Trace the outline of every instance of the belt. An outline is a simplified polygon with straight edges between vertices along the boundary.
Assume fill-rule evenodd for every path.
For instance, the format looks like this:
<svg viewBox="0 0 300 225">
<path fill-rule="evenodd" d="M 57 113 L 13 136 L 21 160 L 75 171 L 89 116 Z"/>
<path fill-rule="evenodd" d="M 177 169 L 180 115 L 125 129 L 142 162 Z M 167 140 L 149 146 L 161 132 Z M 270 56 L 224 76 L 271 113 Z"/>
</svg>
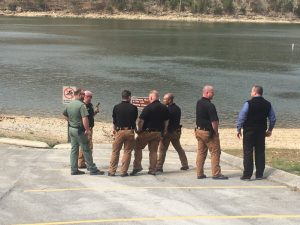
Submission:
<svg viewBox="0 0 300 225">
<path fill-rule="evenodd" d="M 79 127 L 74 127 L 69 125 L 69 127 L 76 129 L 79 129 Z"/>
<path fill-rule="evenodd" d="M 147 128 L 144 130 L 142 131 L 151 132 L 161 132 L 161 130 L 157 129 Z"/>
<path fill-rule="evenodd" d="M 117 127 L 116 129 L 117 131 L 122 130 L 133 130 L 136 128 L 132 127 Z"/>
<path fill-rule="evenodd" d="M 201 127 L 198 126 L 194 129 L 206 131 L 210 131 L 210 129 L 209 128 Z"/>
</svg>

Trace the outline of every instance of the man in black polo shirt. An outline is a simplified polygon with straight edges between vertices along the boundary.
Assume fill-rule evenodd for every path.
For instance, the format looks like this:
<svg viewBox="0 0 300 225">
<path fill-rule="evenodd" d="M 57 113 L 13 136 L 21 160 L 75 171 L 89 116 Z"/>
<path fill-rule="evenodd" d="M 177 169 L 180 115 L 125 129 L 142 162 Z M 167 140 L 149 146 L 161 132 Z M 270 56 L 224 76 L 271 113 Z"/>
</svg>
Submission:
<svg viewBox="0 0 300 225">
<path fill-rule="evenodd" d="M 134 147 L 135 140 L 134 139 L 134 131 L 136 127 L 136 120 L 138 115 L 138 111 L 136 106 L 135 106 L 130 103 L 131 97 L 131 92 L 125 89 L 122 93 L 122 102 L 114 106 L 112 115 L 113 119 L 113 128 L 114 140 L 112 148 L 112 152 L 108 176 L 115 176 L 119 160 L 120 150 L 124 144 L 124 153 L 122 158 L 121 171 L 121 177 L 129 176 L 127 173 L 131 158 L 131 153 Z"/>
<path fill-rule="evenodd" d="M 167 134 L 163 136 L 162 140 L 160 141 L 158 159 L 156 167 L 156 171 L 159 172 L 163 172 L 163 163 L 164 165 L 167 150 L 170 143 L 170 141 L 178 154 L 182 165 L 181 170 L 188 170 L 189 168 L 187 158 L 185 152 L 182 147 L 180 143 L 181 129 L 180 121 L 181 117 L 181 110 L 174 102 L 174 96 L 172 93 L 169 93 L 165 94 L 163 99 L 164 103 L 168 108 L 170 119 L 169 118 L 168 130 Z"/>
<path fill-rule="evenodd" d="M 214 104 L 212 104 L 210 100 L 212 100 L 214 95 L 214 90 L 213 86 L 206 85 L 203 89 L 202 98 L 197 102 L 196 109 L 196 122 L 195 135 L 198 142 L 198 147 L 196 163 L 197 167 L 197 179 L 203 179 L 207 177 L 204 173 L 204 165 L 208 150 L 209 149 L 211 156 L 211 167 L 213 179 L 219 179 L 223 180 L 229 178 L 221 174 L 220 159 L 221 152 L 220 145 L 218 130 L 219 121 L 216 109 Z"/>
<path fill-rule="evenodd" d="M 88 136 L 87 136 L 89 143 L 89 147 L 91 151 L 92 154 L 93 152 L 93 138 L 92 140 L 93 134 L 94 120 L 94 116 L 100 111 L 99 106 L 96 106 L 96 109 L 91 102 L 93 95 L 93 94 L 91 91 L 87 90 L 84 93 L 84 97 L 83 101 L 89 114 L 88 116 L 90 132 Z M 78 167 L 81 168 L 86 168 L 85 159 L 84 160 L 83 150 L 81 146 L 79 149 L 78 163 Z"/>
<path fill-rule="evenodd" d="M 139 118 L 137 131 L 138 135 L 136 139 L 135 155 L 135 159 L 133 165 L 134 166 L 131 175 L 134 175 L 139 172 L 143 169 L 141 164 L 142 158 L 142 149 L 144 149 L 146 145 L 148 145 L 149 151 L 149 170 L 147 174 L 156 175 L 157 151 L 162 132 L 163 133 L 166 134 L 168 125 L 169 115 L 168 110 L 166 106 L 159 102 L 159 96 L 157 91 L 154 90 L 150 92 L 149 97 L 150 104 L 144 108 Z"/>
</svg>

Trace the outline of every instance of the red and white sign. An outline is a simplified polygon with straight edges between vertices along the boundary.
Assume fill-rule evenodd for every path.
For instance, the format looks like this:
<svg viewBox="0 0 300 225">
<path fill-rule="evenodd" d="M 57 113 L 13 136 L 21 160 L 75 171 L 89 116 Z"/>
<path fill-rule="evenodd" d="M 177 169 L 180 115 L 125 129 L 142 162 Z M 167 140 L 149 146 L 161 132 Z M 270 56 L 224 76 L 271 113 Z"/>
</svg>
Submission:
<svg viewBox="0 0 300 225">
<path fill-rule="evenodd" d="M 142 97 L 132 96 L 131 101 L 132 104 L 136 106 L 140 109 L 142 109 L 149 104 L 150 104 L 149 98 L 147 97 Z"/>
<path fill-rule="evenodd" d="M 75 99 L 74 92 L 76 89 L 76 87 L 74 86 L 63 86 L 63 92 L 62 94 L 63 104 L 67 104 L 71 102 L 71 101 Z"/>
</svg>

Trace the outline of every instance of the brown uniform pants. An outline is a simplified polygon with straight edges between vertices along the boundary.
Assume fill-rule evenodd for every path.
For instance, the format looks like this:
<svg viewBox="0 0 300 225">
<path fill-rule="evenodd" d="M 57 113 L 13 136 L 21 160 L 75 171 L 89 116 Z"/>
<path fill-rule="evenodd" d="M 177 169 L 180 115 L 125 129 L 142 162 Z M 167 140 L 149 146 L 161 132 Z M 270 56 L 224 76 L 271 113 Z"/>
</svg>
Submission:
<svg viewBox="0 0 300 225">
<path fill-rule="evenodd" d="M 149 154 L 149 172 L 155 172 L 156 170 L 157 156 L 157 152 L 159 144 L 159 142 L 161 138 L 161 133 L 159 132 L 151 132 L 143 131 L 137 136 L 136 141 L 135 151 L 134 155 L 135 157 L 133 165 L 133 169 L 142 169 L 141 160 L 142 162 L 142 149 L 144 149 L 148 144 Z"/>
<path fill-rule="evenodd" d="M 81 168 L 86 166 L 84 156 L 82 147 L 80 146 L 79 150 L 78 161 L 78 167 Z M 91 131 L 89 135 L 88 136 L 89 147 L 92 153 L 93 153 L 93 142 L 92 138 L 93 134 L 93 130 L 91 127 L 90 130 Z"/>
<path fill-rule="evenodd" d="M 163 169 L 163 165 L 165 161 L 166 153 L 168 149 L 170 143 L 170 141 L 177 152 L 179 156 L 181 163 L 182 166 L 188 166 L 188 163 L 187 158 L 185 152 L 182 147 L 180 143 L 181 130 L 176 130 L 175 131 L 167 133 L 160 142 L 159 147 L 158 159 L 156 167 L 156 169 Z"/>
<path fill-rule="evenodd" d="M 204 168 L 205 160 L 207 156 L 208 148 L 211 154 L 211 164 L 212 176 L 217 176 L 221 174 L 220 159 L 220 157 L 221 153 L 219 135 L 214 135 L 211 137 L 209 137 L 209 131 L 205 131 L 196 129 L 195 132 L 195 136 L 198 142 L 198 146 L 196 162 L 197 170 L 197 176 L 201 176 L 204 175 Z"/>
<path fill-rule="evenodd" d="M 122 174 L 126 174 L 127 173 L 131 158 L 131 153 L 133 149 L 135 144 L 134 135 L 134 130 L 119 130 L 115 135 L 115 139 L 112 146 L 112 152 L 110 164 L 109 173 L 114 174 L 115 174 L 117 169 L 119 160 L 120 152 L 122 148 L 122 147 L 124 143 L 124 151 L 122 159 L 121 169 L 120 173 Z"/>
</svg>

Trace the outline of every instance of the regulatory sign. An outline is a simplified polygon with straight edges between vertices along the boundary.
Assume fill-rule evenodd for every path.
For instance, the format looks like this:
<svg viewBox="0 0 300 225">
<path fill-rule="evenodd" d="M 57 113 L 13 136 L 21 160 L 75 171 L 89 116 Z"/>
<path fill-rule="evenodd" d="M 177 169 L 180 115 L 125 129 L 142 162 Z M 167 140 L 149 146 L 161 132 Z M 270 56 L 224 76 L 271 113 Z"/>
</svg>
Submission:
<svg viewBox="0 0 300 225">
<path fill-rule="evenodd" d="M 67 104 L 71 102 L 71 101 L 75 99 L 74 92 L 76 89 L 76 87 L 74 86 L 63 86 L 63 92 L 62 94 L 63 104 Z"/>
<path fill-rule="evenodd" d="M 150 104 L 149 98 L 147 97 L 142 97 L 132 96 L 131 101 L 132 104 L 136 106 L 140 109 L 142 109 L 149 104 Z"/>
</svg>

